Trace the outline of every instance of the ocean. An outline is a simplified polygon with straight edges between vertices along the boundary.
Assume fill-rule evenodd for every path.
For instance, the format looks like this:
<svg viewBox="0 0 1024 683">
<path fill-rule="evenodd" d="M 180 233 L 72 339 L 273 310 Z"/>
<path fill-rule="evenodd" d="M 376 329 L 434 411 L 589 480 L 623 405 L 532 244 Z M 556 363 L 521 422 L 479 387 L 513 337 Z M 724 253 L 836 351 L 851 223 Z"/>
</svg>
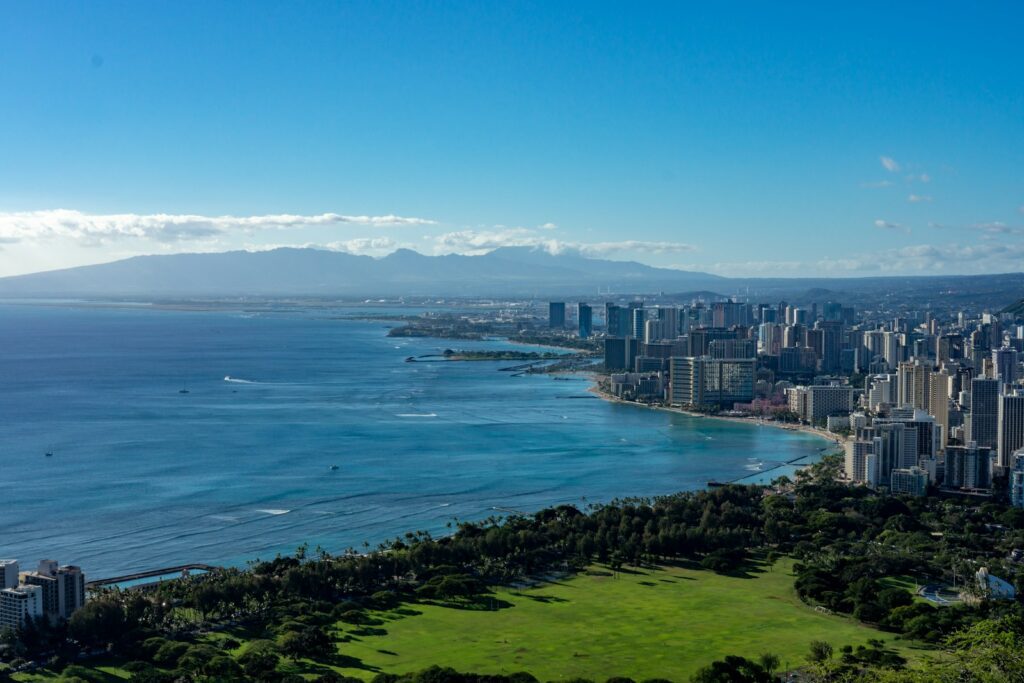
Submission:
<svg viewBox="0 0 1024 683">
<path fill-rule="evenodd" d="M 509 342 L 386 337 L 388 322 L 353 319 L 354 310 L 171 310 L 149 306 L 86 306 L 71 303 L 46 305 L 0 304 L 0 556 L 31 566 L 44 557 L 82 566 L 88 577 L 99 578 L 193 562 L 232 566 L 291 552 L 302 543 L 339 553 L 350 546 L 360 551 L 415 529 L 444 535 L 454 520 L 475 520 L 563 503 L 583 506 L 629 496 L 649 496 L 703 487 L 710 480 L 764 481 L 793 471 L 792 465 L 764 471 L 795 458 L 816 459 L 827 442 L 811 435 L 610 403 L 592 396 L 585 375 L 560 381 L 546 375 L 518 376 L 499 370 L 514 361 L 407 363 L 405 359 L 446 349 L 507 349 Z"/>
</svg>

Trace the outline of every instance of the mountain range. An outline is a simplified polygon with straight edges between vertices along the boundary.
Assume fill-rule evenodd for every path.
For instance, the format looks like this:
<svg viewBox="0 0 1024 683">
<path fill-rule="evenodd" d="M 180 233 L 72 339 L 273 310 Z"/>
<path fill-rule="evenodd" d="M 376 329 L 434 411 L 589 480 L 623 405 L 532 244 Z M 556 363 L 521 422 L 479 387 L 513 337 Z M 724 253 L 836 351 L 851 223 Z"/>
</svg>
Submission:
<svg viewBox="0 0 1024 683">
<path fill-rule="evenodd" d="M 590 293 L 612 289 L 617 292 L 711 289 L 727 280 L 711 274 L 652 267 L 640 263 L 586 258 L 574 252 L 556 254 L 524 247 L 504 247 L 479 256 L 452 255 L 428 256 L 405 248 L 380 258 L 309 248 L 284 248 L 255 252 L 242 251 L 139 256 L 109 263 L 0 278 L 0 296 L 204 296 L 235 295 L 444 296 L 529 296 L 563 292 Z"/>
<path fill-rule="evenodd" d="M 0 278 L 0 297 L 166 298 L 187 297 L 434 297 L 512 297 L 609 298 L 615 294 L 667 294 L 712 299 L 725 296 L 758 297 L 763 301 L 787 300 L 793 303 L 835 300 L 870 307 L 891 296 L 910 306 L 991 307 L 995 310 L 1019 300 L 1024 292 L 1024 274 L 892 276 L 849 278 L 728 278 L 706 273 L 654 267 L 635 262 L 589 258 L 570 250 L 556 254 L 529 247 L 504 247 L 482 255 L 451 255 L 429 256 L 404 248 L 381 258 L 310 248 L 285 248 L 253 252 L 241 251 L 140 256 L 108 263 Z"/>
</svg>

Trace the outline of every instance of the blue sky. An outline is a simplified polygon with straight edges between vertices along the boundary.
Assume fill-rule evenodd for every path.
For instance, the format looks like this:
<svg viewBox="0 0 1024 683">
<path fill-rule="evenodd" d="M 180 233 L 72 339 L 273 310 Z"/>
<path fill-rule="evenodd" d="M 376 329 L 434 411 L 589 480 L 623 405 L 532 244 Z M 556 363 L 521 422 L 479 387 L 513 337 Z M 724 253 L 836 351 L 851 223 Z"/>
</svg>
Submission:
<svg viewBox="0 0 1024 683">
<path fill-rule="evenodd" d="M 0 275 L 112 260 L 135 254 L 313 245 L 379 255 L 404 245 L 426 253 L 475 253 L 504 244 L 528 245 L 731 275 L 784 276 L 1019 271 L 1024 260 L 1024 64 L 1019 45 L 1024 6 L 1019 3 L 852 3 L 837 9 L 830 3 L 444 3 L 72 2 L 0 2 Z"/>
</svg>

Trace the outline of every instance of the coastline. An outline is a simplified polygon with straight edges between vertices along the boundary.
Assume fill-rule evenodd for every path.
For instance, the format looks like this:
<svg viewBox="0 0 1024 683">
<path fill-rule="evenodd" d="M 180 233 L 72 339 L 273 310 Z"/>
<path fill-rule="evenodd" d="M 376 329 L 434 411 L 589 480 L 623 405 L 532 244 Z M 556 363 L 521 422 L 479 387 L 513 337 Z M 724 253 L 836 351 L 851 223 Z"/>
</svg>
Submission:
<svg viewBox="0 0 1024 683">
<path fill-rule="evenodd" d="M 600 398 L 610 402 L 637 407 L 642 407 L 690 416 L 695 418 L 710 419 L 754 426 L 766 426 L 787 431 L 796 431 L 815 436 L 830 442 L 836 447 L 841 447 L 844 443 L 842 438 L 834 434 L 809 425 L 780 423 L 769 420 L 759 420 L 753 417 L 726 416 L 720 415 L 709 415 L 675 407 L 659 405 L 649 405 L 621 399 L 601 390 L 596 382 L 587 390 Z"/>
</svg>

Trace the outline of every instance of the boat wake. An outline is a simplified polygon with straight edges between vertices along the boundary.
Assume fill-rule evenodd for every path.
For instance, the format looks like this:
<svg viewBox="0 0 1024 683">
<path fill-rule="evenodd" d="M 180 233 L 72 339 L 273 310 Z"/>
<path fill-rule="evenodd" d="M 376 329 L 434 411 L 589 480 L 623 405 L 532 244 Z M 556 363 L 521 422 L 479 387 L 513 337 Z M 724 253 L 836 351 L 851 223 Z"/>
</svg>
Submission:
<svg viewBox="0 0 1024 683">
<path fill-rule="evenodd" d="M 437 413 L 401 413 L 396 415 L 397 417 L 410 418 L 433 418 L 437 417 Z"/>
<path fill-rule="evenodd" d="M 267 514 L 275 516 L 284 515 L 292 511 L 288 509 L 260 509 L 256 511 Z"/>
<path fill-rule="evenodd" d="M 250 384 L 261 384 L 259 382 L 237 378 L 234 378 L 228 375 L 224 377 L 224 381 L 233 383 Z"/>
</svg>

